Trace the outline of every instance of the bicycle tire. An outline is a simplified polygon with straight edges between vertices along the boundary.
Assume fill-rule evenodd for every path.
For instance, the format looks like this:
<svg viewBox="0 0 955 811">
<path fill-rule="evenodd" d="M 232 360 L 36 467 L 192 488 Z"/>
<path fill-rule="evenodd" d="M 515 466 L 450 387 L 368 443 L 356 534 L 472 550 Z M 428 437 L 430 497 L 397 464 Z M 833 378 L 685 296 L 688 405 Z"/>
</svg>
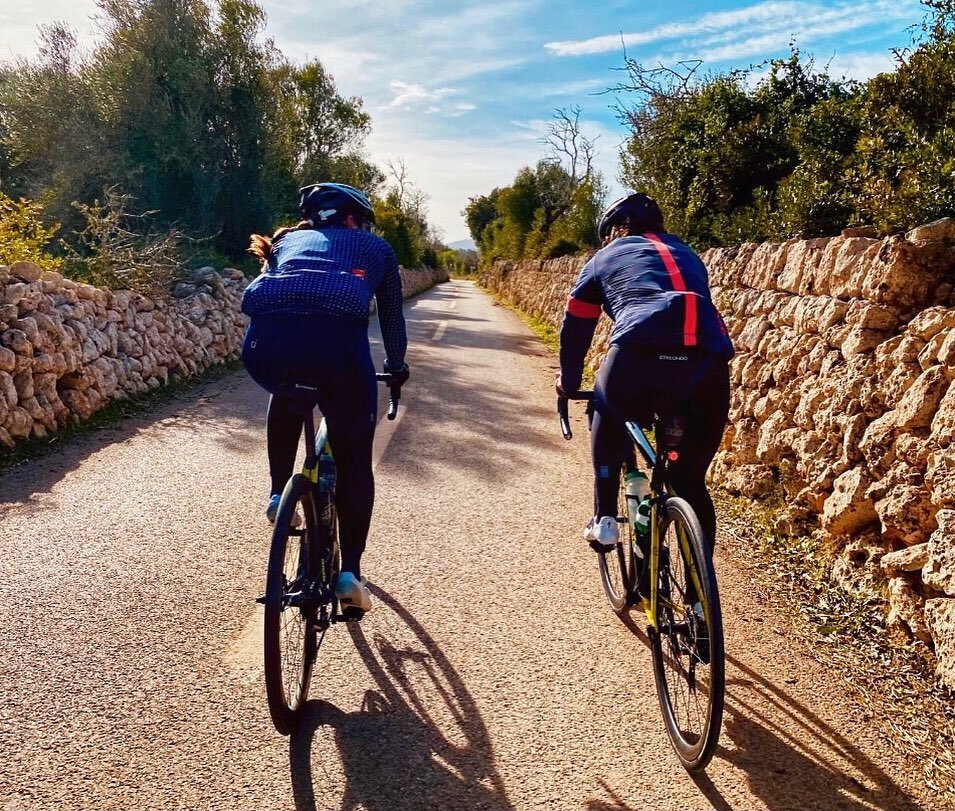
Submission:
<svg viewBox="0 0 955 811">
<path fill-rule="evenodd" d="M 312 484 L 302 474 L 296 474 L 289 481 L 282 495 L 275 520 L 266 579 L 264 623 L 264 671 L 268 706 L 274 726 L 280 734 L 289 735 L 294 731 L 300 713 L 306 701 L 317 646 L 315 630 L 310 607 L 296 604 L 312 578 L 309 550 L 314 547 L 316 524 Z M 297 510 L 305 522 L 298 528 L 291 526 Z"/>
<path fill-rule="evenodd" d="M 598 565 L 603 589 L 612 609 L 619 615 L 623 615 L 631 604 L 630 597 L 633 586 L 632 574 L 634 567 L 630 559 L 633 555 L 634 529 L 629 520 L 624 486 L 622 482 L 618 499 L 618 524 L 621 531 L 620 541 L 612 549 L 605 551 L 598 551 Z"/>
<path fill-rule="evenodd" d="M 660 557 L 657 608 L 655 619 L 656 630 L 650 634 L 655 683 L 665 725 L 673 748 L 684 767 L 692 773 L 705 769 L 713 756 L 720 734 L 724 704 L 725 680 L 725 662 L 722 621 L 716 577 L 710 553 L 697 517 L 691 506 L 681 497 L 669 497 L 659 515 Z M 697 581 L 703 593 L 701 603 L 705 624 L 701 623 L 692 609 Z M 697 574 L 695 582 L 690 571 L 691 566 Z"/>
</svg>

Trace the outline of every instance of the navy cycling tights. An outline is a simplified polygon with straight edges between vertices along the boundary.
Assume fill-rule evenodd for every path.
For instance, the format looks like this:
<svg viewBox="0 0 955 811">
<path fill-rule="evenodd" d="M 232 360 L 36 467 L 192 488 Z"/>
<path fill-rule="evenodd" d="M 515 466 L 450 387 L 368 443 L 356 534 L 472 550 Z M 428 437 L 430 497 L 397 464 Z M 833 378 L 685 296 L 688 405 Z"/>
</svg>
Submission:
<svg viewBox="0 0 955 811">
<path fill-rule="evenodd" d="M 650 425 L 654 414 L 679 414 L 685 419 L 685 434 L 680 446 L 680 460 L 671 465 L 670 481 L 675 491 L 689 502 L 696 512 L 711 546 L 715 543 L 716 525 L 715 509 L 705 482 L 706 472 L 720 445 L 729 411 L 729 384 L 728 365 L 722 357 L 685 350 L 665 352 L 616 345 L 611 347 L 598 373 L 595 388 L 595 411 L 591 431 L 592 454 L 595 472 L 595 511 L 598 516 L 617 516 L 620 470 L 631 449 L 624 428 L 625 420 Z"/>
<path fill-rule="evenodd" d="M 318 388 L 318 406 L 327 423 L 330 443 L 336 460 L 337 476 L 336 498 L 343 569 L 360 577 L 360 560 L 365 548 L 374 504 L 374 481 L 372 469 L 372 449 L 377 417 L 377 389 L 365 323 L 339 319 L 285 317 L 279 318 L 256 318 L 250 327 L 243 346 L 243 360 L 252 378 L 270 392 L 287 380 L 307 380 Z M 272 494 L 281 493 L 292 474 L 304 421 L 285 398 L 272 393 L 267 414 L 267 440 Z"/>
</svg>

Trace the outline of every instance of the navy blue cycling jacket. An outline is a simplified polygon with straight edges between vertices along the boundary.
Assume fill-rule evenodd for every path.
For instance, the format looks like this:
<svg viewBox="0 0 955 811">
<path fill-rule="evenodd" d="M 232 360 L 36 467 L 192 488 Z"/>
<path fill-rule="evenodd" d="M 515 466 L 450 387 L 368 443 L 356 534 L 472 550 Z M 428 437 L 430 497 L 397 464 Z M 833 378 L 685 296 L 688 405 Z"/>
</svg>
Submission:
<svg viewBox="0 0 955 811">
<path fill-rule="evenodd" d="M 401 283 L 396 255 L 387 241 L 365 230 L 340 226 L 328 226 L 318 230 L 297 230 L 286 233 L 274 246 L 273 255 L 263 272 L 245 290 L 241 310 L 251 317 L 284 315 L 319 316 L 353 319 L 367 324 L 372 296 L 377 299 L 382 336 L 389 367 L 398 369 L 404 362 L 407 342 Z"/>
<path fill-rule="evenodd" d="M 570 294 L 560 334 L 561 383 L 566 392 L 579 389 L 586 354 L 591 344 L 601 309 L 615 322 L 610 337 L 611 345 L 673 350 L 701 350 L 729 359 L 735 354 L 725 325 L 711 298 L 706 267 L 693 250 L 674 235 L 649 233 L 619 238 L 597 252 L 584 266 Z"/>
</svg>

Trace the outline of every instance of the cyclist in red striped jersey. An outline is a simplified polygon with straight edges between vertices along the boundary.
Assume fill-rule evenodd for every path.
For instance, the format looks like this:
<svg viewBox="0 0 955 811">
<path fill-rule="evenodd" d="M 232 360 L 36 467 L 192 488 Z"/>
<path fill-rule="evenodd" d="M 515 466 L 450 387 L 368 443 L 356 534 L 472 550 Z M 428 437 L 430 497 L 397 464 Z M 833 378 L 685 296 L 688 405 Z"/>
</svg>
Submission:
<svg viewBox="0 0 955 811">
<path fill-rule="evenodd" d="M 608 352 L 596 377 L 591 443 L 595 475 L 595 514 L 583 534 L 596 548 L 612 548 L 620 537 L 616 521 L 620 471 L 628 451 L 623 422 L 632 420 L 647 426 L 657 414 L 681 414 L 685 430 L 679 460 L 671 466 L 671 481 L 677 493 L 687 499 L 696 511 L 711 547 L 715 540 L 716 516 L 705 482 L 706 471 L 720 444 L 729 409 L 728 363 L 734 352 L 722 318 L 711 299 L 706 268 L 694 251 L 681 240 L 665 231 L 662 213 L 654 200 L 639 192 L 613 202 L 601 216 L 598 231 L 604 246 L 586 263 L 570 293 L 560 335 L 560 373 L 557 384 L 558 393 L 574 393 L 580 386 L 584 363 L 601 311 L 614 321 Z"/>
</svg>

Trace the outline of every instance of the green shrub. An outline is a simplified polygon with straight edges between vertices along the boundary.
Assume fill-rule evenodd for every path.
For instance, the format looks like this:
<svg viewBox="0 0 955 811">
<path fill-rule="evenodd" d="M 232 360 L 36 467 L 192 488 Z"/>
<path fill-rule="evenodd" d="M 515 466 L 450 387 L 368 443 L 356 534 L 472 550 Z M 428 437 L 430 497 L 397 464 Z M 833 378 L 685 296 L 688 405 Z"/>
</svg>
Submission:
<svg viewBox="0 0 955 811">
<path fill-rule="evenodd" d="M 48 248 L 59 225 L 45 226 L 42 219 L 43 207 L 41 203 L 24 200 L 14 200 L 0 192 L 0 264 L 8 265 L 18 261 L 31 261 L 46 270 L 60 270 L 63 260 L 50 254 Z"/>
</svg>

